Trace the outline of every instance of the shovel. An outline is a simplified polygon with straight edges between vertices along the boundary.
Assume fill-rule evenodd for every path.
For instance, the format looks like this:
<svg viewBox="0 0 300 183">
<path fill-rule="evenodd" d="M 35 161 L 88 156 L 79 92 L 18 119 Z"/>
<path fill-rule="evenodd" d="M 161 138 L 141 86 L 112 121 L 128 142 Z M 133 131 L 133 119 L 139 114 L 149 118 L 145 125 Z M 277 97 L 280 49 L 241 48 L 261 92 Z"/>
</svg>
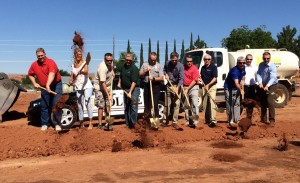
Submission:
<svg viewBox="0 0 300 183">
<path fill-rule="evenodd" d="M 107 118 L 106 116 L 106 122 L 108 125 L 112 125 L 114 121 L 114 117 L 109 116 L 111 115 L 112 102 L 110 100 L 109 102 L 109 114 Z M 112 92 L 113 78 L 111 83 L 110 90 L 110 96 L 112 96 Z"/>
<path fill-rule="evenodd" d="M 192 112 L 192 116 L 189 116 L 189 119 L 194 120 L 198 120 L 198 118 L 199 118 L 197 114 L 194 114 L 193 109 L 192 109 L 188 98 L 185 92 L 184 93 L 184 89 L 182 85 L 181 84 L 182 90 L 188 105 L 188 109 Z"/>
<path fill-rule="evenodd" d="M 153 96 L 152 84 L 152 80 L 148 80 L 150 81 L 150 88 L 151 98 L 152 106 L 153 116 L 154 117 L 150 118 L 150 123 L 152 128 L 157 129 L 159 128 L 160 122 L 159 118 L 156 118 L 155 115 L 154 103 Z M 150 70 L 149 72 L 149 76 L 151 76 Z"/>
<path fill-rule="evenodd" d="M 216 101 L 213 99 L 207 89 L 204 87 L 204 88 L 206 92 L 206 93 L 211 100 L 212 102 L 213 100 L 213 104 L 214 103 L 216 107 L 213 109 L 220 113 L 224 113 L 225 109 L 223 108 L 218 108 Z M 200 78 L 198 79 L 204 84 L 203 80 Z"/>
</svg>

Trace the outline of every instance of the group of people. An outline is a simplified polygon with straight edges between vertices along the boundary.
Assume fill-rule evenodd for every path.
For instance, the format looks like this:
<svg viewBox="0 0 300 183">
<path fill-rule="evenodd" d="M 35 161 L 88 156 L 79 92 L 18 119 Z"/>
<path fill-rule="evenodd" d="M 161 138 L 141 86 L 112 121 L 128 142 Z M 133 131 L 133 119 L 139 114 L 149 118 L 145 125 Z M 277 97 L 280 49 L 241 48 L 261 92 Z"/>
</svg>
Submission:
<svg viewBox="0 0 300 183">
<path fill-rule="evenodd" d="M 178 117 L 180 104 L 184 105 L 186 125 L 197 129 L 199 125 L 199 107 L 198 103 L 199 91 L 199 86 L 202 87 L 203 108 L 205 115 L 205 123 L 210 127 L 216 126 L 217 122 L 215 109 L 217 108 L 215 101 L 216 97 L 218 72 L 217 66 L 213 64 L 211 55 L 205 54 L 203 58 L 204 64 L 199 72 L 198 68 L 193 64 L 193 56 L 186 54 L 184 64 L 178 62 L 179 55 L 175 52 L 170 53 L 170 58 L 163 67 L 157 61 L 157 55 L 154 51 L 149 54 L 149 61 L 144 63 L 139 70 L 133 62 L 133 53 L 127 53 L 125 57 L 125 62 L 122 66 L 120 72 L 120 76 L 117 86 L 124 91 L 124 111 L 126 128 L 134 128 L 138 118 L 138 104 L 141 87 L 144 91 L 144 116 L 152 116 L 154 119 L 159 117 L 158 103 L 160 95 L 161 88 L 166 78 L 167 84 L 165 104 L 166 107 L 165 116 L 161 125 L 165 127 L 170 123 L 174 128 L 178 127 Z M 227 114 L 227 121 L 232 126 L 237 126 L 240 116 L 240 106 L 241 96 L 254 99 L 256 92 L 260 87 L 261 99 L 261 116 L 262 122 L 269 123 L 275 123 L 275 117 L 274 98 L 271 94 L 275 92 L 277 87 L 276 66 L 270 62 L 270 53 L 266 51 L 263 55 L 263 62 L 259 65 L 258 70 L 251 64 L 253 57 L 249 54 L 245 57 L 237 57 L 237 65 L 230 70 L 224 84 Z M 107 122 L 103 124 L 103 109 L 107 116 L 110 112 L 113 100 L 112 91 L 112 86 L 115 75 L 113 68 L 113 57 L 111 53 L 105 53 L 104 57 L 104 61 L 99 64 L 92 83 L 88 76 L 89 70 L 88 65 L 83 58 L 83 51 L 77 47 L 74 51 L 74 60 L 72 67 L 69 83 L 75 86 L 76 93 L 78 100 L 78 114 L 80 126 L 84 127 L 83 118 L 84 103 L 88 112 L 89 124 L 88 129 L 93 129 L 93 114 L 91 102 L 91 96 L 95 91 L 95 106 L 98 107 L 98 128 L 109 130 L 113 130 L 112 124 Z M 38 48 L 36 51 L 37 60 L 33 62 L 28 72 L 29 78 L 36 88 L 42 88 L 41 95 L 42 100 L 41 105 L 41 130 L 44 131 L 50 126 L 52 109 L 62 91 L 61 75 L 55 62 L 47 57 L 44 48 Z M 55 119 L 51 121 L 56 131 L 60 131 L 61 128 Z M 251 118 L 253 109 L 247 109 L 247 116 Z M 269 108 L 269 121 L 267 121 L 267 108 Z M 59 95 L 52 95 L 53 90 Z M 38 83 L 34 80 L 36 75 Z"/>
</svg>

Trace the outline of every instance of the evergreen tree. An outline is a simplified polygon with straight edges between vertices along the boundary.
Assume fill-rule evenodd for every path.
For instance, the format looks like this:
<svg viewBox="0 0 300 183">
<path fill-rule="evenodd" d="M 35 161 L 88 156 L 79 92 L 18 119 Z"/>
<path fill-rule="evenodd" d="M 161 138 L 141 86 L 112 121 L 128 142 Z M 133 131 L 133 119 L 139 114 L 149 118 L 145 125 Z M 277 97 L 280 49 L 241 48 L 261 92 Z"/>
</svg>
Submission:
<svg viewBox="0 0 300 183">
<path fill-rule="evenodd" d="M 166 41 L 165 54 L 165 62 L 169 61 L 168 60 L 168 41 Z"/>
<path fill-rule="evenodd" d="M 160 62 L 160 54 L 159 51 L 160 53 L 159 45 L 159 41 L 157 41 L 157 62 Z"/>
<path fill-rule="evenodd" d="M 143 53 L 143 43 L 141 43 L 140 54 L 140 68 L 141 68 L 144 62 Z"/>
<path fill-rule="evenodd" d="M 190 41 L 190 46 L 189 50 L 193 50 L 194 49 L 193 40 L 193 36 L 191 32 Z"/>
<path fill-rule="evenodd" d="M 173 52 L 177 52 L 176 49 L 177 51 L 176 46 L 176 39 L 174 39 L 174 47 Z"/>
<path fill-rule="evenodd" d="M 149 38 L 148 52 L 148 58 L 150 54 L 152 52 L 151 49 L 151 39 Z"/>
<path fill-rule="evenodd" d="M 179 58 L 180 62 L 181 62 L 183 58 L 184 52 L 184 40 L 182 40 L 182 46 L 180 56 L 180 60 Z"/>
<path fill-rule="evenodd" d="M 115 72 L 120 72 L 120 70 L 122 66 L 123 65 L 124 65 L 127 52 L 128 51 L 124 51 L 120 53 L 119 58 L 116 62 L 116 65 Z M 135 64 L 137 63 L 137 57 L 135 53 L 131 51 L 131 52 L 133 55 L 133 59 L 132 63 Z"/>
<path fill-rule="evenodd" d="M 130 45 L 130 41 L 128 39 L 127 49 L 127 53 L 130 53 L 131 48 Z"/>
<path fill-rule="evenodd" d="M 198 49 L 205 48 L 207 47 L 207 45 L 204 41 L 200 39 L 199 34 L 198 37 L 194 44 L 195 48 L 200 48 Z"/>
</svg>

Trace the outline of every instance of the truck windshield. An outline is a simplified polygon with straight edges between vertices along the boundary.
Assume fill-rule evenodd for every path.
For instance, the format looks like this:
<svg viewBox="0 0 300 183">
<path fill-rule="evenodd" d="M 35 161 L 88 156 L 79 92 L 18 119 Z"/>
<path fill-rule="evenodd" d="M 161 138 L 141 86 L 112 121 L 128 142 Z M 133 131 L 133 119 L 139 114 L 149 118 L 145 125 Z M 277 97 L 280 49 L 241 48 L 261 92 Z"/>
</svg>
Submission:
<svg viewBox="0 0 300 183">
<path fill-rule="evenodd" d="M 182 64 L 184 64 L 186 59 L 185 60 L 186 56 L 187 55 L 191 55 L 193 59 L 193 63 L 199 70 L 199 66 L 200 67 L 203 55 L 203 51 L 196 51 L 194 52 L 186 53 L 183 58 L 182 60 Z"/>
</svg>

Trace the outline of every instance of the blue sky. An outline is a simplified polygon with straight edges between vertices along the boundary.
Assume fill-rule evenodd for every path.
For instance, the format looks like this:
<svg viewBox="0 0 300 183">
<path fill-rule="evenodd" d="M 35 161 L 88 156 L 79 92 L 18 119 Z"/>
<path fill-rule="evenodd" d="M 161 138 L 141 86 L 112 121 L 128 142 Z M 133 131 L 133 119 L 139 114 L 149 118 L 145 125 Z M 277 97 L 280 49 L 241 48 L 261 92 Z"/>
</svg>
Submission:
<svg viewBox="0 0 300 183">
<path fill-rule="evenodd" d="M 283 1 L 279 0 L 186 0 L 113 0 L 106 1 L 94 0 L 2 0 L 0 8 L 0 72 L 26 74 L 31 63 L 36 59 L 35 52 L 36 48 L 41 47 L 45 48 L 48 57 L 54 59 L 60 69 L 69 71 L 72 60 L 72 41 L 74 30 L 82 33 L 86 43 L 85 52 L 91 51 L 92 59 L 90 66 L 90 72 L 95 72 L 98 64 L 102 61 L 104 53 L 112 51 L 112 39 L 115 35 L 115 51 L 117 59 L 120 52 L 126 50 L 128 38 L 134 52 L 139 56 L 140 46 L 143 42 L 145 59 L 148 51 L 148 39 L 151 38 L 153 51 L 156 51 L 156 43 L 159 39 L 161 60 L 164 60 L 165 42 L 168 41 L 169 51 L 173 49 L 174 38 L 177 44 L 177 52 L 180 52 L 182 39 L 185 41 L 185 48 L 189 47 L 190 33 L 193 32 L 194 42 L 198 35 L 211 47 L 221 47 L 221 40 L 229 36 L 231 30 L 247 24 L 251 30 L 266 24 L 266 30 L 272 32 L 273 39 L 287 24 L 298 29 L 297 37 L 300 33 L 300 1 L 296 0 Z"/>
</svg>

